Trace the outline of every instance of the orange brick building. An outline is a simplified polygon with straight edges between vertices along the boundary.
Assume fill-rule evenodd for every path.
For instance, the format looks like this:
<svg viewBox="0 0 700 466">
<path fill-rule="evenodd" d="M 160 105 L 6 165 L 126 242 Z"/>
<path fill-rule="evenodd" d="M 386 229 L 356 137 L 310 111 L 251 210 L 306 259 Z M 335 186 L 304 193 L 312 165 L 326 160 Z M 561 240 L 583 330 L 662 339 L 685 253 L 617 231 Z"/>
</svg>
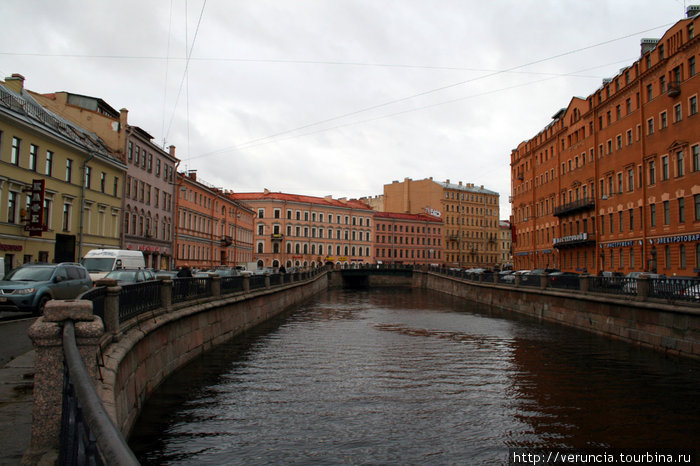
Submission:
<svg viewBox="0 0 700 466">
<path fill-rule="evenodd" d="M 177 173 L 176 182 L 176 214 L 177 222 L 175 244 L 175 262 L 177 267 L 187 264 L 193 268 L 205 269 L 219 265 L 233 266 L 247 263 L 253 260 L 253 224 L 254 212 L 247 206 L 231 198 L 230 193 L 209 185 L 197 178 L 195 170 L 184 173 Z"/>
<path fill-rule="evenodd" d="M 699 80 L 696 67 L 700 46 L 695 30 L 700 28 L 700 16 L 693 16 L 689 15 L 667 31 L 660 40 L 643 39 L 641 58 L 612 78 L 604 80 L 602 87 L 586 98 L 572 98 L 567 107 L 556 113 L 551 123 L 531 139 L 523 142 L 511 153 L 512 222 L 514 229 L 514 268 L 519 269 L 554 267 L 564 270 L 593 273 L 604 271 L 625 272 L 643 270 L 670 275 L 691 276 L 700 272 L 700 119 L 698 115 Z"/>
<path fill-rule="evenodd" d="M 395 181 L 384 186 L 384 211 L 417 214 L 425 213 L 441 218 L 443 222 L 442 236 L 442 263 L 449 267 L 495 267 L 499 262 L 498 234 L 499 230 L 499 193 L 468 183 L 435 182 L 432 178 L 413 180 L 407 178 L 402 182 Z"/>
<path fill-rule="evenodd" d="M 338 199 L 274 192 L 266 191 L 255 193 L 232 193 L 230 198 L 243 202 L 255 211 L 254 259 L 260 267 L 313 267 L 330 263 L 343 265 L 373 263 L 373 211 L 365 204 L 356 200 Z"/>
<path fill-rule="evenodd" d="M 375 238 L 375 255 L 377 263 L 396 264 L 442 265 L 442 220 L 438 217 L 422 214 L 407 214 L 387 212 L 374 212 Z"/>
</svg>

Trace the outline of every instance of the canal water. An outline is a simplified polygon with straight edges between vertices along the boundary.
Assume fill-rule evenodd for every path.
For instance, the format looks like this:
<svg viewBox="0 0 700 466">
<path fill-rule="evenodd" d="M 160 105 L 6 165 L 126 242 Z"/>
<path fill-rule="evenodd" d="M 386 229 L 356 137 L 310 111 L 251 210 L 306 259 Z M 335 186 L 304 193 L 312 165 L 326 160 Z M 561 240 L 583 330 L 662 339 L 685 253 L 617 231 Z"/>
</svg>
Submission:
<svg viewBox="0 0 700 466">
<path fill-rule="evenodd" d="M 371 290 L 330 290 L 289 313 L 212 350 L 173 375 L 150 398 L 130 437 L 130 446 L 143 464 L 507 464 L 508 448 L 583 447 L 697 447 L 700 443 L 700 364 L 567 328 L 507 313 L 480 308 L 464 300 L 428 291 L 396 288 Z"/>
</svg>

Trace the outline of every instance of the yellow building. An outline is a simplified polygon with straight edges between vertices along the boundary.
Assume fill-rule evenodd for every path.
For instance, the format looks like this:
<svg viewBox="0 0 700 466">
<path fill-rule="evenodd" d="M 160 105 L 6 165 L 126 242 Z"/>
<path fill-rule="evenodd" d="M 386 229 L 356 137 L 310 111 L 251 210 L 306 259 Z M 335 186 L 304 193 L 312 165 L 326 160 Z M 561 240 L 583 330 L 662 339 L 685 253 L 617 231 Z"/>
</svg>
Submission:
<svg viewBox="0 0 700 466">
<path fill-rule="evenodd" d="M 88 250 L 100 248 L 118 248 L 120 243 L 121 195 L 126 166 L 118 159 L 112 156 L 101 140 L 96 136 L 41 107 L 24 88 L 24 78 L 17 73 L 0 83 L 0 206 L 0 255 L 5 258 L 6 271 L 21 264 L 34 261 L 51 262 L 78 261 Z M 32 187 L 40 187 L 41 183 L 33 184 L 35 180 L 43 182 L 43 197 L 41 190 L 31 191 Z"/>
<path fill-rule="evenodd" d="M 384 211 L 417 214 L 424 213 L 442 218 L 443 222 L 442 258 L 447 267 L 496 267 L 499 262 L 498 234 L 499 230 L 499 193 L 468 183 L 437 182 L 430 178 L 415 181 L 407 178 L 402 182 L 395 181 L 384 186 Z"/>
</svg>

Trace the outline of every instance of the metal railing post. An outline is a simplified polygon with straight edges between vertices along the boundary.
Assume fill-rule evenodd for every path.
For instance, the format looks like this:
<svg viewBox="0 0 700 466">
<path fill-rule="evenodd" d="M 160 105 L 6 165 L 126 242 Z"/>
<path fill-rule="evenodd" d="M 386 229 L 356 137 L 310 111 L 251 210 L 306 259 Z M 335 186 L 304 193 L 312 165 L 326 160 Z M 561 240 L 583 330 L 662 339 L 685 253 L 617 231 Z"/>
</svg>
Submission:
<svg viewBox="0 0 700 466">
<path fill-rule="evenodd" d="M 247 293 L 250 291 L 250 275 L 245 275 L 243 278 L 243 291 Z"/>
</svg>

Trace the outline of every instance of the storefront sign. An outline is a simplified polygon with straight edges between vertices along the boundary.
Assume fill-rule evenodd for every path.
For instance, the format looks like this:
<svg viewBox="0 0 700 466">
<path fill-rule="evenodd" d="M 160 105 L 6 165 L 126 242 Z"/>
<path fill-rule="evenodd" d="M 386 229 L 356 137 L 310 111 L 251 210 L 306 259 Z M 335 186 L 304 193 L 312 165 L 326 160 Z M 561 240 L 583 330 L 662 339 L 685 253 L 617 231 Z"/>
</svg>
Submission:
<svg viewBox="0 0 700 466">
<path fill-rule="evenodd" d="M 561 243 L 565 243 L 581 241 L 585 241 L 588 239 L 588 235 L 585 231 L 584 233 L 580 233 L 575 235 L 571 235 L 559 238 L 553 238 L 553 246 Z"/>
<path fill-rule="evenodd" d="M 441 213 L 439 210 L 433 209 L 429 207 L 425 207 L 425 213 L 432 216 L 440 218 L 441 217 Z"/>
<path fill-rule="evenodd" d="M 43 211 L 45 192 L 45 180 L 41 179 L 37 180 L 36 179 L 32 181 L 32 187 L 30 192 L 29 217 L 29 223 L 26 229 L 29 231 L 30 236 L 41 236 L 43 231 L 47 231 L 47 226 L 44 225 L 43 216 Z"/>
<path fill-rule="evenodd" d="M 0 251 L 20 251 L 23 249 L 22 245 L 18 245 L 6 244 L 0 243 Z"/>
<path fill-rule="evenodd" d="M 630 240 L 627 241 L 622 241 L 607 243 L 606 243 L 600 247 L 604 247 L 607 248 L 626 247 L 632 246 L 634 245 L 634 241 Z"/>
<path fill-rule="evenodd" d="M 653 238 L 649 240 L 651 244 L 665 244 L 685 242 L 689 242 L 700 241 L 700 234 L 691 234 L 689 235 L 679 235 L 660 238 Z"/>
</svg>

